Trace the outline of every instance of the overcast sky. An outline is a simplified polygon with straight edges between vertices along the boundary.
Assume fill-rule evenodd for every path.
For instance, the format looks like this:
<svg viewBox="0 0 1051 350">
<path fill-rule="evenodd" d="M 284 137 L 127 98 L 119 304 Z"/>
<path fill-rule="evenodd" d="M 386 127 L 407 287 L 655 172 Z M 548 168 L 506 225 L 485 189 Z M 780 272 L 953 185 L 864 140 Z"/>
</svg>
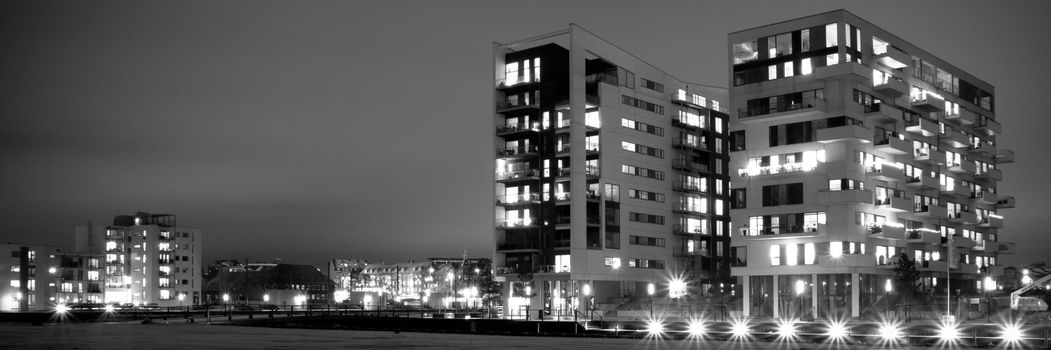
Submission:
<svg viewBox="0 0 1051 350">
<path fill-rule="evenodd" d="M 718 4 L 696 1 L 330 1 L 167 1 L 0 1 L 0 214 L 0 240 L 72 248 L 74 227 L 88 222 L 109 223 L 114 215 L 145 211 L 177 214 L 179 224 L 204 229 L 206 261 L 222 258 L 282 259 L 321 266 L 332 257 L 356 257 L 394 261 L 435 256 L 492 256 L 492 41 L 512 41 L 577 24 L 684 80 L 727 86 L 726 33 L 843 7 L 996 86 L 997 119 L 1004 125 L 998 147 L 1016 150 L 1016 164 L 1008 165 L 999 192 L 1016 196 L 1018 208 L 1005 211 L 1001 240 L 1016 241 L 1019 254 L 1006 257 L 1007 263 L 1046 259 L 1047 200 L 1051 199 L 1049 159 L 1051 125 L 1045 93 L 1051 76 L 1047 67 L 1050 2 L 959 1 L 841 2 L 738 1 Z"/>
</svg>

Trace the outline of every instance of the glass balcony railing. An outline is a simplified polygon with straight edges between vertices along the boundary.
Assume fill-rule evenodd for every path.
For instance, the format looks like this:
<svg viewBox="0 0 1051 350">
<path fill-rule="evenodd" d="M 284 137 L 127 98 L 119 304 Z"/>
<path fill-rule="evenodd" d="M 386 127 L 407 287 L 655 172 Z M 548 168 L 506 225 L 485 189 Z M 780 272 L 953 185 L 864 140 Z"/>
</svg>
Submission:
<svg viewBox="0 0 1051 350">
<path fill-rule="evenodd" d="M 496 149 L 496 155 L 499 157 L 504 157 L 525 155 L 537 153 L 538 149 L 535 145 L 526 146 L 506 147 Z"/>
<path fill-rule="evenodd" d="M 520 170 L 498 171 L 496 174 L 496 180 L 503 180 L 524 179 L 531 178 L 539 176 L 539 171 L 536 169 L 518 169 Z"/>
</svg>

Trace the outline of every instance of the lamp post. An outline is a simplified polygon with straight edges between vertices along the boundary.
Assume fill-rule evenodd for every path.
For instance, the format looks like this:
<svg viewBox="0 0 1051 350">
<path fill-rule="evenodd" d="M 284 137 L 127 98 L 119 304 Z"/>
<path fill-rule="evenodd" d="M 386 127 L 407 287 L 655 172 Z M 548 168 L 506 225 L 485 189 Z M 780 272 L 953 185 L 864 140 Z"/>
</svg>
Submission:
<svg viewBox="0 0 1051 350">
<path fill-rule="evenodd" d="M 585 307 L 585 312 L 590 315 L 591 305 L 591 289 L 590 285 L 585 283 L 582 287 L 582 294 L 584 295 Z"/>
<path fill-rule="evenodd" d="M 892 282 L 890 278 L 887 278 L 885 281 L 884 289 L 888 297 L 889 298 L 893 292 L 893 286 Z M 896 313 L 896 306 L 895 308 L 895 315 Z"/>
<path fill-rule="evenodd" d="M 803 314 L 803 306 L 802 295 L 805 291 L 806 286 L 804 280 L 797 280 L 795 284 L 795 292 L 799 305 L 799 314 L 801 318 Z"/>
<path fill-rule="evenodd" d="M 180 303 L 180 309 L 184 308 L 183 307 L 183 302 L 185 298 L 185 293 L 180 293 L 177 297 Z"/>
<path fill-rule="evenodd" d="M 647 285 L 647 292 L 649 296 L 650 302 L 650 317 L 652 320 L 653 316 L 653 296 L 655 292 L 655 286 L 652 282 Z"/>
<path fill-rule="evenodd" d="M 986 312 L 987 316 L 987 322 L 991 322 L 992 305 L 990 293 L 996 289 L 996 283 L 992 277 L 987 275 L 984 279 L 982 284 L 984 289 L 987 301 L 987 308 Z M 1024 273 L 1029 271 L 1025 270 Z"/>
</svg>

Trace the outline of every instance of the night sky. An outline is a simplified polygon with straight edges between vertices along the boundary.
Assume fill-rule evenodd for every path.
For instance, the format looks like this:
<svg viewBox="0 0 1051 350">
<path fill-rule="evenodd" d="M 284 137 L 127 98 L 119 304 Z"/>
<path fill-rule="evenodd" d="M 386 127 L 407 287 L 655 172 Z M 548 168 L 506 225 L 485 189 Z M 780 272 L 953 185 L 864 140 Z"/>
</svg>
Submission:
<svg viewBox="0 0 1051 350">
<path fill-rule="evenodd" d="M 271 259 L 321 265 L 333 257 L 353 257 L 399 261 L 433 256 L 492 256 L 492 42 L 516 40 L 577 24 L 684 80 L 727 86 L 727 33 L 843 7 L 996 86 L 997 117 L 1005 130 L 998 147 L 1016 150 L 1016 163 L 1007 165 L 999 193 L 1017 196 L 1017 209 L 1006 210 L 1001 240 L 1017 242 L 1018 255 L 1004 257 L 1007 264 L 1046 259 L 1047 200 L 1051 199 L 1049 157 L 1051 128 L 1046 95 L 1051 76 L 1047 67 L 1050 2 L 959 1 L 843 2 L 744 1 L 727 4 L 657 1 L 513 1 L 330 1 L 210 1 L 3 1 L 0 5 L 0 240 L 72 248 L 74 227 L 89 222 L 110 223 L 112 216 L 140 211 L 178 214 L 179 224 L 204 229 L 204 258 Z"/>
</svg>

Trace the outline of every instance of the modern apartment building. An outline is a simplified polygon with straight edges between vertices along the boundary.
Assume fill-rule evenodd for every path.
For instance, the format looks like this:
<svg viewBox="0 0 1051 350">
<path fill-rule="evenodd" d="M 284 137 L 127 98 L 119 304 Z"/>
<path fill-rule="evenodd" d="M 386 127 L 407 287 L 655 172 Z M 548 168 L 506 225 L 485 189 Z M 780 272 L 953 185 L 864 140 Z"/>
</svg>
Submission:
<svg viewBox="0 0 1051 350">
<path fill-rule="evenodd" d="M 728 115 L 721 104 L 727 91 L 681 80 L 577 26 L 572 25 L 567 29 L 511 43 L 494 43 L 494 101 L 495 193 L 494 227 L 496 279 L 505 281 L 504 311 L 511 316 L 528 308 L 562 315 L 616 298 L 654 294 L 674 297 L 686 293 L 682 284 L 668 283 L 674 279 L 684 279 L 698 287 L 728 275 L 729 223 Z"/>
<path fill-rule="evenodd" d="M 847 11 L 838 10 L 728 34 L 732 110 L 730 125 L 734 274 L 743 286 L 745 316 L 857 316 L 882 303 L 884 295 L 894 292 L 892 267 L 900 256 L 917 261 L 923 290 L 931 295 L 969 295 L 981 289 L 984 277 L 997 274 L 1000 254 L 1010 253 L 1011 246 L 998 234 L 1004 220 L 999 210 L 1015 206 L 1013 197 L 998 193 L 1002 164 L 1013 162 L 1013 152 L 995 147 L 1002 127 L 996 118 L 994 86 Z"/>
<path fill-rule="evenodd" d="M 140 212 L 133 215 L 121 215 L 114 218 L 112 225 L 89 225 L 76 228 L 76 252 L 81 253 L 103 255 L 104 274 L 103 291 L 105 303 L 155 304 L 159 306 L 176 306 L 201 303 L 202 238 L 200 229 L 176 226 L 176 216 L 169 214 L 152 214 Z"/>
<path fill-rule="evenodd" d="M 2 278 L 0 286 L 0 311 L 44 311 L 53 309 L 54 305 L 56 269 L 55 269 L 58 250 L 52 247 L 6 243 L 0 245 L 0 274 Z"/>
</svg>

